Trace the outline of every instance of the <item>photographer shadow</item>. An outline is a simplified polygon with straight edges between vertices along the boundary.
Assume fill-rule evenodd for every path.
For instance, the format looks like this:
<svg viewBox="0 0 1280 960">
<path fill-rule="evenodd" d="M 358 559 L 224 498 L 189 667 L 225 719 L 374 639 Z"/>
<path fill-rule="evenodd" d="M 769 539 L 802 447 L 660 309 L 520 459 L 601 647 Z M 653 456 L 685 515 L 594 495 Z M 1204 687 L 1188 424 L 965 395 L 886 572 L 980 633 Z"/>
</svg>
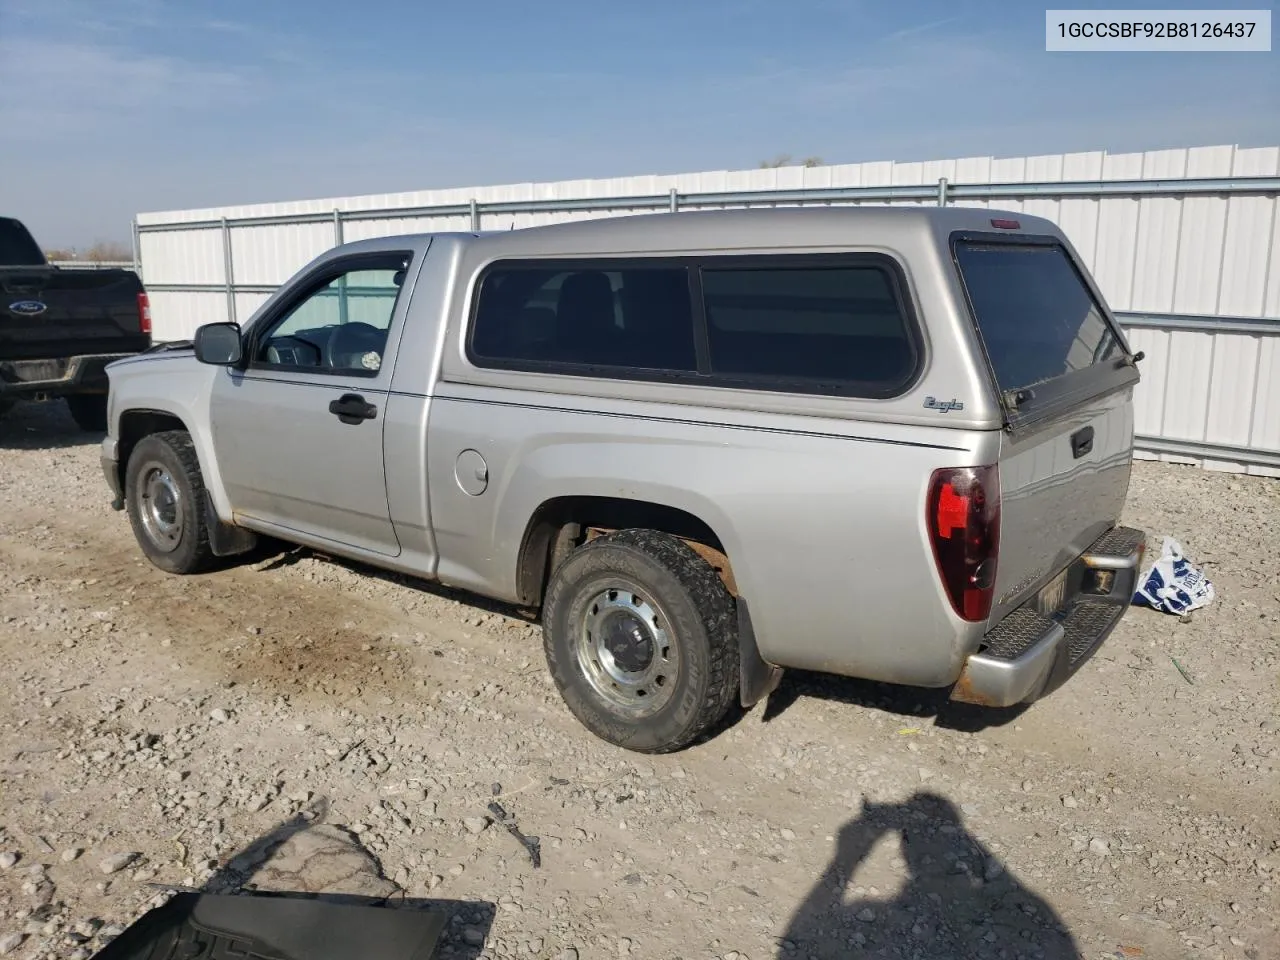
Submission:
<svg viewBox="0 0 1280 960">
<path fill-rule="evenodd" d="M 1077 960 L 1081 955 L 1074 939 L 1052 907 L 1013 878 L 996 857 L 964 828 L 958 811 L 946 798 L 930 793 L 918 793 L 902 804 L 864 804 L 863 815 L 841 828 L 832 860 L 793 916 L 782 938 L 790 943 L 777 955 L 792 960 L 886 956 L 924 958 L 1040 958 L 1044 960 Z M 900 893 L 894 898 L 845 899 L 846 888 L 881 838 L 893 832 L 899 836 L 908 876 Z"/>
</svg>

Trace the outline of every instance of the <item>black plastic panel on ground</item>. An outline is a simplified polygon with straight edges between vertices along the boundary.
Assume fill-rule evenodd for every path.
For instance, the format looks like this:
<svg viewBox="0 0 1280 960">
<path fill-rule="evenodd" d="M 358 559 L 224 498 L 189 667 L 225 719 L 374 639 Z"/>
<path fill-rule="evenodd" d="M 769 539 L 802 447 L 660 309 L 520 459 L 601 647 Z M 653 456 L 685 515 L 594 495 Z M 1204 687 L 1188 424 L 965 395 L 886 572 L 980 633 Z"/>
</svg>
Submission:
<svg viewBox="0 0 1280 960">
<path fill-rule="evenodd" d="M 286 896 L 228 896 L 180 893 L 162 907 L 150 911 L 97 954 L 92 960 L 376 960 L 433 960 L 447 917 L 441 912 L 336 903 L 318 899 Z"/>
</svg>

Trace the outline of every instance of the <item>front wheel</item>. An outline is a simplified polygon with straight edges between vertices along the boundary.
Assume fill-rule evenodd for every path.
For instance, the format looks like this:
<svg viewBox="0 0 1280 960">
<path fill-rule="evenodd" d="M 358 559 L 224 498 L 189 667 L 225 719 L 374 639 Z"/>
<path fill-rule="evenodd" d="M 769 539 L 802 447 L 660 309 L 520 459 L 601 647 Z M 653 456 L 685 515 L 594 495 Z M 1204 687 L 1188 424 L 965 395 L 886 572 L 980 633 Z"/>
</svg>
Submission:
<svg viewBox="0 0 1280 960">
<path fill-rule="evenodd" d="M 610 743 L 638 752 L 657 753 L 683 749 L 720 723 L 731 709 L 739 683 L 739 651 L 735 603 L 714 569 L 679 539 L 656 531 L 633 529 L 598 538 L 573 551 L 551 576 L 543 609 L 544 646 L 551 674 L 569 709 L 591 732 Z"/>
<path fill-rule="evenodd" d="M 181 431 L 166 431 L 145 437 L 135 446 L 128 459 L 125 481 L 127 513 L 137 541 L 150 561 L 164 571 L 177 574 L 192 574 L 208 569 L 216 559 L 211 549 L 203 505 L 205 490 L 194 446 L 188 433 Z"/>
</svg>

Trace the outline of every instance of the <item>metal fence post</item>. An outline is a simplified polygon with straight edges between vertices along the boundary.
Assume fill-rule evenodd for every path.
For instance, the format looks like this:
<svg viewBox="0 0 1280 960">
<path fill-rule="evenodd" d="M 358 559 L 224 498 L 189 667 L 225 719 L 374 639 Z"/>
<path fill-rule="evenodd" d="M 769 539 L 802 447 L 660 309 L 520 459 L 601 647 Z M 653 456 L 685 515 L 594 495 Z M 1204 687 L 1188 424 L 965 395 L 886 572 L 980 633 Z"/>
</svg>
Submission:
<svg viewBox="0 0 1280 960">
<path fill-rule="evenodd" d="M 678 212 L 679 206 L 679 202 L 677 188 L 672 187 L 669 192 L 669 212 L 673 213 Z"/>
<path fill-rule="evenodd" d="M 140 240 L 139 227 L 136 216 L 132 221 L 131 226 L 132 256 L 134 272 L 141 276 Z"/>
<path fill-rule="evenodd" d="M 948 196 L 948 181 L 946 177 L 941 177 L 938 181 L 937 206 L 942 207 L 947 206 Z"/>
<path fill-rule="evenodd" d="M 481 221 L 481 214 L 477 200 L 473 198 L 469 201 L 470 228 L 473 233 L 480 233 Z"/>
<path fill-rule="evenodd" d="M 349 317 L 349 310 L 347 284 L 347 277 L 344 273 L 338 279 L 339 324 L 347 324 Z M 340 210 L 334 209 L 333 218 L 335 246 L 343 245 L 344 239 L 343 221 Z"/>
<path fill-rule="evenodd" d="M 230 228 L 226 217 L 220 218 L 224 259 L 224 270 L 228 315 L 228 319 L 232 322 L 237 322 L 233 262 L 233 257 Z"/>
</svg>

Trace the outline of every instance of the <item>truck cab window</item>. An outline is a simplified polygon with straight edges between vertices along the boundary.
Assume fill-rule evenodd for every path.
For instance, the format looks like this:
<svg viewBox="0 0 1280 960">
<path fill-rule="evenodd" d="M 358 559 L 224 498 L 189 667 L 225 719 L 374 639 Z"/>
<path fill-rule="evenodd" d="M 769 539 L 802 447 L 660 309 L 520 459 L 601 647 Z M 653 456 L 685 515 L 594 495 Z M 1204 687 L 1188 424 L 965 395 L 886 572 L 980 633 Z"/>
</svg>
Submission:
<svg viewBox="0 0 1280 960">
<path fill-rule="evenodd" d="M 694 372 L 697 366 L 687 268 L 662 262 L 619 265 L 586 262 L 560 266 L 542 266 L 534 262 L 493 267 L 482 280 L 473 328 L 472 350 L 487 365 L 568 366 Z"/>
<path fill-rule="evenodd" d="M 362 264 L 359 268 L 344 271 L 303 296 L 283 312 L 260 342 L 253 359 L 255 366 L 305 370 L 309 372 L 372 376 L 381 368 L 388 333 L 405 273 L 405 258 L 393 258 L 386 266 Z"/>
</svg>

